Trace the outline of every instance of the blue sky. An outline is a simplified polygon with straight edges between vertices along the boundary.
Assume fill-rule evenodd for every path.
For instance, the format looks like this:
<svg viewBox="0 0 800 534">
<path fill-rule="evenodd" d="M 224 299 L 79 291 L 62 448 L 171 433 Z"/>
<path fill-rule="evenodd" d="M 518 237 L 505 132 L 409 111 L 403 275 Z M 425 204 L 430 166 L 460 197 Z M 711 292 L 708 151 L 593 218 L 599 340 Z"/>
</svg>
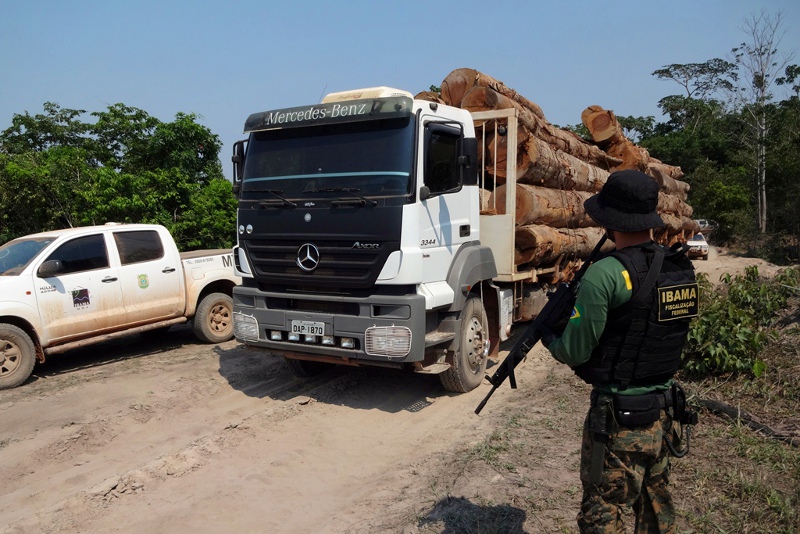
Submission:
<svg viewBox="0 0 800 534">
<path fill-rule="evenodd" d="M 780 50 L 796 52 L 793 63 L 800 64 L 800 0 L 547 1 L 413 1 L 238 1 L 0 0 L 0 130 L 9 127 L 14 113 L 42 113 L 44 102 L 53 101 L 66 108 L 100 111 L 117 102 L 137 107 L 164 121 L 172 121 L 178 112 L 193 113 L 225 143 L 221 157 L 226 175 L 230 176 L 231 143 L 241 138 L 244 121 L 251 112 L 315 103 L 327 92 L 388 84 L 415 93 L 439 84 L 454 68 L 471 67 L 498 79 L 541 106 L 549 121 L 562 125 L 579 123 L 582 110 L 595 103 L 622 115 L 660 115 L 656 103 L 664 96 L 681 93 L 676 83 L 658 80 L 650 73 L 669 63 L 703 62 L 714 57 L 725 58 L 732 48 L 747 39 L 743 23 L 752 14 L 783 12 L 785 33 Z"/>
</svg>

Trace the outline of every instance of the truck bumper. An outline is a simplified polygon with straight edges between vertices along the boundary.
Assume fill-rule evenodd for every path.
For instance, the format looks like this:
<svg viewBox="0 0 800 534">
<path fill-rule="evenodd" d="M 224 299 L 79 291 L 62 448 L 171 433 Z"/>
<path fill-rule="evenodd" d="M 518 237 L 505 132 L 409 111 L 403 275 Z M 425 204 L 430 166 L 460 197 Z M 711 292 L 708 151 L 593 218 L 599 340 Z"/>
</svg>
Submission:
<svg viewBox="0 0 800 534">
<path fill-rule="evenodd" d="M 423 360 L 425 351 L 425 298 L 418 294 L 399 295 L 373 295 L 362 297 L 265 292 L 257 288 L 238 286 L 233 289 L 234 313 L 234 331 L 237 340 L 251 346 L 264 348 L 278 354 L 323 359 L 331 362 L 331 357 L 341 359 L 342 363 L 387 364 L 404 364 Z"/>
</svg>

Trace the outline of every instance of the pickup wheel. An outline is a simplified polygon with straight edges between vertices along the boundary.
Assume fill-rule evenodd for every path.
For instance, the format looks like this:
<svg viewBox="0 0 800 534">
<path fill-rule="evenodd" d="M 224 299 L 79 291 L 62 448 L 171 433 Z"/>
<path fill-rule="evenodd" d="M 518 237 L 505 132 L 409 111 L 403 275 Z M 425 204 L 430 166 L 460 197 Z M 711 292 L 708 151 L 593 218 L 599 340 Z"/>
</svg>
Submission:
<svg viewBox="0 0 800 534">
<path fill-rule="evenodd" d="M 487 316 L 481 301 L 478 297 L 474 296 L 467 299 L 460 316 L 460 348 L 453 357 L 452 365 L 450 369 L 440 374 L 440 381 L 446 390 L 457 392 L 467 392 L 476 388 L 483 381 L 487 362 L 487 356 L 489 344 L 489 333 Z"/>
<path fill-rule="evenodd" d="M 0 324 L 0 389 L 13 388 L 25 382 L 31 374 L 34 367 L 36 351 L 33 342 L 28 334 L 20 328 L 9 324 Z"/>
<path fill-rule="evenodd" d="M 233 303 L 231 297 L 223 293 L 211 293 L 202 298 L 198 306 L 193 321 L 193 329 L 196 336 L 202 341 L 209 343 L 220 343 L 233 338 Z"/>
</svg>

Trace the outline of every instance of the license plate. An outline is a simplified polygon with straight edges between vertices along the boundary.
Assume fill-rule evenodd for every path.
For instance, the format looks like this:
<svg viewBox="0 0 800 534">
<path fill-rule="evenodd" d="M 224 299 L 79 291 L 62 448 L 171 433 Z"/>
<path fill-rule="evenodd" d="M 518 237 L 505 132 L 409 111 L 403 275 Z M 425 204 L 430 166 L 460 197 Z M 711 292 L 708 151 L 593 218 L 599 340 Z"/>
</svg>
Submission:
<svg viewBox="0 0 800 534">
<path fill-rule="evenodd" d="M 313 335 L 322 336 L 325 332 L 325 322 L 297 321 L 291 321 L 291 329 L 292 333 Z"/>
</svg>

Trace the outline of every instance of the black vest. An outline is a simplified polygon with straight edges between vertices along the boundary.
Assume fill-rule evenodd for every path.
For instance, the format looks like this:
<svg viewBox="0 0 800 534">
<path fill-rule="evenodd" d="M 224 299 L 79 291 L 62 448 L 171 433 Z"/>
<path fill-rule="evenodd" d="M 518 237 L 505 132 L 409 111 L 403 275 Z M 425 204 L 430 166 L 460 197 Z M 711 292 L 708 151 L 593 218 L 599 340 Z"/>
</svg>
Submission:
<svg viewBox="0 0 800 534">
<path fill-rule="evenodd" d="M 686 256 L 687 247 L 674 247 L 668 250 L 661 246 L 652 243 L 624 248 L 611 254 L 627 269 L 631 279 L 633 294 L 629 302 L 609 312 L 605 328 L 589 360 L 575 369 L 576 374 L 591 385 L 615 385 L 623 389 L 629 386 L 645 386 L 661 384 L 672 378 L 678 369 L 691 318 L 697 316 L 699 293 L 692 263 Z"/>
</svg>

